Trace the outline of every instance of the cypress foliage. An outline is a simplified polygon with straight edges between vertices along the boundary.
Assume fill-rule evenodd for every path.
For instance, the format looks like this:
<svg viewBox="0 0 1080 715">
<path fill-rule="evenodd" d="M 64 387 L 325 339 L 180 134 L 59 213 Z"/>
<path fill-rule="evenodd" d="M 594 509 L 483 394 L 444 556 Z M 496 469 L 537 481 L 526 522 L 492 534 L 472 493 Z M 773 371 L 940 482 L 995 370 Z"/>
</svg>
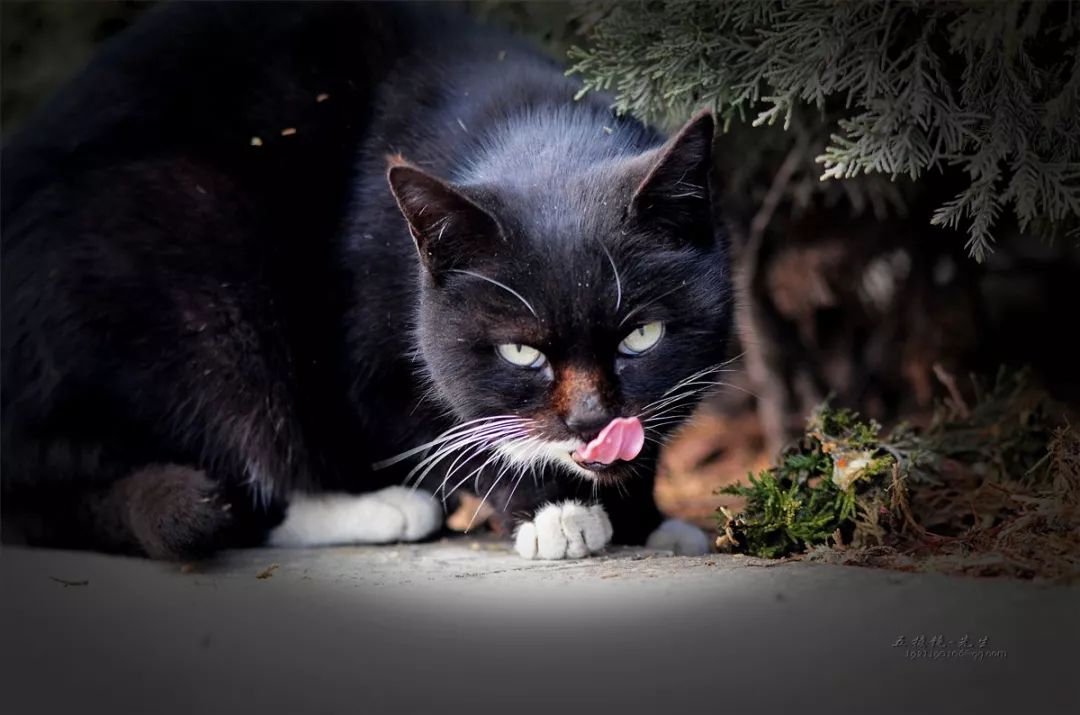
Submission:
<svg viewBox="0 0 1080 715">
<path fill-rule="evenodd" d="M 970 254 L 981 261 L 990 251 L 1003 211 L 1011 208 L 1021 231 L 1063 231 L 1080 238 L 1080 9 L 1078 2 L 943 2 L 924 0 L 872 2 L 727 0 L 723 2 L 664 2 L 648 1 L 605 3 L 588 25 L 588 41 L 571 49 L 572 71 L 584 78 L 585 90 L 613 91 L 616 108 L 664 124 L 678 124 L 702 106 L 711 106 L 729 127 L 736 123 L 790 127 L 801 122 L 829 137 L 817 159 L 823 181 L 876 175 L 917 180 L 931 170 L 963 172 L 965 187 L 938 207 L 931 223 L 966 230 Z"/>
</svg>

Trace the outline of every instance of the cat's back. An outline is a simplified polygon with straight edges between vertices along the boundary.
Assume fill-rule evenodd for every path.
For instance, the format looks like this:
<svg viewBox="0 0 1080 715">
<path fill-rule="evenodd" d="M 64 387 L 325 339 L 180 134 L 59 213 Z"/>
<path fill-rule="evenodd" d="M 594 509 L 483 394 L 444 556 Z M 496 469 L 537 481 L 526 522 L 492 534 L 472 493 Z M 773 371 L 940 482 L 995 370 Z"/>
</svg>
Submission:
<svg viewBox="0 0 1080 715">
<path fill-rule="evenodd" d="M 275 167 L 285 167 L 305 154 L 333 160 L 339 155 L 331 153 L 362 131 L 370 115 L 371 97 L 379 80 L 410 46 L 417 33 L 410 23 L 415 12 L 392 3 L 212 3 L 190 2 L 154 8 L 137 24 L 106 44 L 86 69 L 43 106 L 3 148 L 3 215 L 8 220 L 32 196 L 61 178 L 128 161 L 182 154 L 252 178 L 268 178 Z"/>
<path fill-rule="evenodd" d="M 241 402 L 251 395 L 306 390 L 316 411 L 326 407 L 319 396 L 335 392 L 327 370 L 338 306 L 335 239 L 351 198 L 357 146 L 370 125 L 379 84 L 435 22 L 440 10 L 387 3 L 192 3 L 161 5 L 112 41 L 5 145 L 0 156 L 0 222 L 2 226 L 3 407 L 6 437 L 13 425 L 52 424 L 62 412 L 66 431 L 94 432 L 107 405 L 118 432 L 132 428 L 168 431 L 207 420 L 181 414 L 194 408 L 231 415 L 256 409 Z M 6 447 L 29 441 L 5 438 Z"/>
</svg>

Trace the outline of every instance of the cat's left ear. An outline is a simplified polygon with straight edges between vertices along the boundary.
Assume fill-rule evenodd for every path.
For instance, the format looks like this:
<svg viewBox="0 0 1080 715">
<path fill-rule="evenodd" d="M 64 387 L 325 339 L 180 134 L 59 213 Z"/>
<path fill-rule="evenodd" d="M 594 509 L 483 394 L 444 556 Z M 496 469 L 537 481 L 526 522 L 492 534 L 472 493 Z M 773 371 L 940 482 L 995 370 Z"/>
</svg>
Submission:
<svg viewBox="0 0 1080 715">
<path fill-rule="evenodd" d="M 712 113 L 707 110 L 699 113 L 685 125 L 652 157 L 646 174 L 634 190 L 628 212 L 631 218 L 667 227 L 694 243 L 706 243 L 712 240 L 712 211 L 709 181 L 712 165 L 712 148 L 715 125 Z"/>
<path fill-rule="evenodd" d="M 448 269 L 465 265 L 472 257 L 491 253 L 491 243 L 502 237 L 501 228 L 494 217 L 456 187 L 406 162 L 398 157 L 392 157 L 387 175 L 388 182 L 400 210 L 408 224 L 422 263 L 434 277 Z"/>
</svg>

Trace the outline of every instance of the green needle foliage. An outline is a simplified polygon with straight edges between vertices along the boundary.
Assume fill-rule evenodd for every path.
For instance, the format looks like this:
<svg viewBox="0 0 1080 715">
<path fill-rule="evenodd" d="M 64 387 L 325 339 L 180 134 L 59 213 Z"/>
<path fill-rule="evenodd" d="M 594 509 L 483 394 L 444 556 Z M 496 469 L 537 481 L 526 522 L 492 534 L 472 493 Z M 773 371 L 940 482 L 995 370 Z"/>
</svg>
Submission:
<svg viewBox="0 0 1080 715">
<path fill-rule="evenodd" d="M 869 482 L 892 471 L 895 461 L 894 457 L 881 451 L 877 443 L 880 426 L 873 422 L 862 422 L 854 412 L 823 407 L 811 418 L 806 435 L 800 444 L 786 452 L 775 467 L 748 477 L 749 485 L 733 485 L 720 491 L 724 494 L 745 497 L 747 501 L 744 511 L 736 517 L 723 510 L 725 539 L 739 550 L 765 558 L 775 558 L 802 551 L 811 546 L 839 540 L 841 530 L 851 533 L 857 510 L 855 480 L 864 479 Z M 854 482 L 843 484 L 850 477 Z"/>
<path fill-rule="evenodd" d="M 949 375 L 938 374 L 950 393 L 924 431 L 903 424 L 885 435 L 879 425 L 850 411 L 823 406 L 810 418 L 804 437 L 780 456 L 777 465 L 749 478 L 748 483 L 726 487 L 721 493 L 745 498 L 745 506 L 739 514 L 720 508 L 721 547 L 770 559 L 809 551 L 829 561 L 839 554 L 853 562 L 907 568 L 918 562 L 938 564 L 942 569 L 966 572 L 1073 578 L 1080 576 L 1080 433 L 1070 427 L 1045 394 L 1031 387 L 1026 373 L 1001 372 L 988 390 L 975 383 L 975 402 L 969 407 Z M 876 562 L 865 558 L 884 554 L 890 558 Z"/>
<path fill-rule="evenodd" d="M 951 167 L 966 174 L 967 186 L 934 212 L 932 224 L 967 229 L 969 251 L 980 261 L 991 249 L 994 228 L 1004 209 L 1012 207 L 1022 232 L 1037 224 L 1042 228 L 1075 226 L 1080 215 L 1080 2 L 890 0 L 881 2 L 726 0 L 722 2 L 608 2 L 599 18 L 589 25 L 588 43 L 570 50 L 574 73 L 582 75 L 586 90 L 613 91 L 616 108 L 668 125 L 681 122 L 702 106 L 711 106 L 729 127 L 735 121 L 764 125 L 817 124 L 829 138 L 817 160 L 824 168 L 820 179 L 847 179 L 871 174 L 918 179 L 930 171 Z"/>
</svg>

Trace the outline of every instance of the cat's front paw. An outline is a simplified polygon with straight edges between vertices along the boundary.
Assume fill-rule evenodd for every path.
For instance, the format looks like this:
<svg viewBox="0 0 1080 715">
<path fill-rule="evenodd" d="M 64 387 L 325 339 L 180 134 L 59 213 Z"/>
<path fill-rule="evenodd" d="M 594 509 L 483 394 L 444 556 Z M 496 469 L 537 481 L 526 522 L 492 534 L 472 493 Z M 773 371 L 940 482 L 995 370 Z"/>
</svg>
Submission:
<svg viewBox="0 0 1080 715">
<path fill-rule="evenodd" d="M 520 524 L 516 531 L 515 548 L 520 556 L 530 559 L 557 560 L 571 558 L 582 558 L 599 551 L 610 541 L 613 533 L 610 521 L 602 506 L 598 505 L 587 506 L 575 501 L 567 501 L 557 504 L 550 504 L 543 507 L 535 514 L 533 521 Z"/>
<path fill-rule="evenodd" d="M 675 555 L 694 556 L 708 553 L 710 549 L 708 537 L 701 529 L 678 519 L 667 519 L 647 538 L 646 547 L 650 549 L 673 551 Z"/>
<path fill-rule="evenodd" d="M 442 525 L 443 516 L 441 506 L 430 493 L 399 486 L 391 486 L 376 492 L 360 494 L 334 494 L 294 495 L 288 506 L 285 520 L 270 533 L 268 543 L 273 546 L 300 547 L 357 543 L 385 543 L 420 540 L 437 531 Z"/>
<path fill-rule="evenodd" d="M 443 512 L 440 503 L 430 494 L 422 490 L 398 486 L 391 486 L 373 493 L 372 497 L 396 509 L 402 516 L 401 530 L 396 540 L 412 542 L 425 538 L 439 529 L 443 522 Z"/>
</svg>

